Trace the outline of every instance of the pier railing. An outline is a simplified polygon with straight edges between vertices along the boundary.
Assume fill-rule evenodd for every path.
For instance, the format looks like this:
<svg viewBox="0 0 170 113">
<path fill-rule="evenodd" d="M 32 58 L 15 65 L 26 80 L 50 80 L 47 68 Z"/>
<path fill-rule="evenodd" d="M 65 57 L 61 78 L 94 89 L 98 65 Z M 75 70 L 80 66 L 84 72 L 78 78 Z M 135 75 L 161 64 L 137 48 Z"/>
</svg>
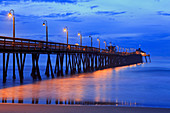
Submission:
<svg viewBox="0 0 170 113">
<path fill-rule="evenodd" d="M 52 51 L 68 51 L 75 52 L 73 51 L 78 52 L 97 52 L 102 53 L 119 54 L 123 55 L 126 54 L 131 54 L 133 53 L 121 52 L 118 53 L 117 51 L 116 53 L 108 50 L 98 48 L 94 47 L 82 46 L 77 45 L 69 44 L 68 45 L 64 43 L 48 42 L 44 41 L 36 40 L 29 39 L 17 38 L 10 37 L 0 36 L 0 49 L 7 50 L 25 50 L 30 51 L 28 50 L 32 51 L 35 50 L 35 51 L 37 50 L 49 52 Z"/>
</svg>

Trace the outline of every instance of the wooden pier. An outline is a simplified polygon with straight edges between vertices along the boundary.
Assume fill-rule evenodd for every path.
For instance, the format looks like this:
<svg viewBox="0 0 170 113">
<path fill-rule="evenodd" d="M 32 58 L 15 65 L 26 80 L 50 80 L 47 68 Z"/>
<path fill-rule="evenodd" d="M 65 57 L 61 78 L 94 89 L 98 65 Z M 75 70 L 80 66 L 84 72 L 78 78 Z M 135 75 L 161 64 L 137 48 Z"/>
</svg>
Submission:
<svg viewBox="0 0 170 113">
<path fill-rule="evenodd" d="M 72 74 L 84 72 L 88 72 L 106 68 L 113 67 L 121 66 L 139 63 L 142 63 L 142 56 L 141 54 L 137 54 L 134 52 L 128 53 L 130 52 L 113 52 L 108 50 L 92 47 L 74 45 L 61 43 L 49 42 L 27 39 L 20 38 L 16 38 L 0 36 L 0 51 L 3 55 L 3 80 L 4 84 L 6 82 L 10 54 L 12 54 L 15 59 L 16 59 L 19 73 L 20 82 L 22 83 L 24 79 L 24 75 L 23 73 L 25 62 L 25 61 L 27 54 L 31 54 L 32 56 L 32 68 L 31 77 L 35 80 L 41 80 L 42 78 L 40 73 L 39 64 L 39 58 L 41 54 L 46 54 L 47 56 L 47 61 L 45 73 L 47 77 L 54 78 L 58 76 L 62 76 L 66 74 Z M 15 72 L 15 64 L 13 64 L 13 79 L 17 78 L 16 77 Z M 51 61 L 51 59 L 50 55 L 56 55 L 56 61 Z M 52 66 L 52 62 L 55 62 L 55 66 Z M 63 68 L 64 62 L 66 66 L 66 68 Z"/>
</svg>

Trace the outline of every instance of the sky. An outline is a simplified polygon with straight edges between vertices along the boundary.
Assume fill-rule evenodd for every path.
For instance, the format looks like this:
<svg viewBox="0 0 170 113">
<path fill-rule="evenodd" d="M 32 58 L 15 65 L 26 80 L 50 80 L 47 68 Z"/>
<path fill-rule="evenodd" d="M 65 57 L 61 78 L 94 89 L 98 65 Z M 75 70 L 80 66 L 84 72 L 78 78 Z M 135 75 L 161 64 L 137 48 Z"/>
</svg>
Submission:
<svg viewBox="0 0 170 113">
<path fill-rule="evenodd" d="M 12 36 L 12 19 L 7 16 L 10 9 L 14 9 L 15 13 L 16 23 L 16 37 L 21 38 L 33 39 L 40 40 L 45 40 L 45 27 L 42 26 L 43 20 L 47 20 L 49 29 L 49 41 L 64 43 L 66 43 L 66 33 L 63 32 L 63 28 L 67 25 L 69 32 L 69 43 L 72 44 L 79 43 L 80 39 L 77 35 L 78 32 L 81 32 L 83 39 L 83 45 L 90 46 L 90 40 L 89 35 L 93 36 L 93 46 L 98 47 L 97 37 L 101 39 L 101 47 L 104 48 L 104 44 L 103 41 L 106 41 L 109 46 L 109 42 L 110 42 L 121 47 L 128 48 L 138 48 L 141 44 L 141 48 L 148 53 L 150 52 L 151 56 L 156 57 L 170 57 L 170 13 L 169 0 L 0 0 L 0 36 Z"/>
</svg>

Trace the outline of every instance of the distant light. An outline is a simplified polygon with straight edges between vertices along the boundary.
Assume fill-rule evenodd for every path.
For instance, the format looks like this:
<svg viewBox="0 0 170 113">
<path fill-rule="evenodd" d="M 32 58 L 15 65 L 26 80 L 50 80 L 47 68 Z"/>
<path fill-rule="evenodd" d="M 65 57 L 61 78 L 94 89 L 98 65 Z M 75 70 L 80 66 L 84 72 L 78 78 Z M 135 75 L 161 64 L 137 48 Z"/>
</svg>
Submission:
<svg viewBox="0 0 170 113">
<path fill-rule="evenodd" d="M 142 52 L 141 55 L 145 55 L 146 54 Z"/>
<path fill-rule="evenodd" d="M 78 46 L 79 44 L 78 43 L 74 44 Z"/>
<path fill-rule="evenodd" d="M 45 23 L 43 23 L 43 26 L 45 26 Z"/>
<path fill-rule="evenodd" d="M 103 42 L 106 43 L 106 41 Z"/>
<path fill-rule="evenodd" d="M 78 37 L 79 36 L 82 34 L 78 33 Z"/>
<path fill-rule="evenodd" d="M 12 14 L 10 13 L 8 13 L 8 17 L 12 17 Z"/>
<path fill-rule="evenodd" d="M 62 30 L 65 32 L 68 30 L 65 28 Z"/>
<path fill-rule="evenodd" d="M 97 41 L 100 41 L 98 37 Z"/>
</svg>

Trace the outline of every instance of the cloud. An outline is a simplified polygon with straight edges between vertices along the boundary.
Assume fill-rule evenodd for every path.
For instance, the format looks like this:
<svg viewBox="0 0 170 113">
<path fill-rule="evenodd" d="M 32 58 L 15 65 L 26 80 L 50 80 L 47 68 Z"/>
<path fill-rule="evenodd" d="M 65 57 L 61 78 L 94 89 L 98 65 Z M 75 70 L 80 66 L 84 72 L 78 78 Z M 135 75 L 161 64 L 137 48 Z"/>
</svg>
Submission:
<svg viewBox="0 0 170 113">
<path fill-rule="evenodd" d="M 108 15 L 114 15 L 123 14 L 127 12 L 125 11 L 121 12 L 109 11 L 99 11 L 94 13 L 101 15 L 103 14 Z"/>
<path fill-rule="evenodd" d="M 88 2 L 92 0 L 32 0 L 32 2 L 50 2 L 63 3 L 71 3 L 84 2 Z"/>
<path fill-rule="evenodd" d="M 86 32 L 82 34 L 84 35 L 82 36 L 93 36 L 100 35 L 100 33 L 98 32 Z"/>
<path fill-rule="evenodd" d="M 75 22 L 82 22 L 82 20 L 76 17 L 67 17 L 69 18 L 61 19 L 56 19 L 56 21 L 62 21 Z"/>
<path fill-rule="evenodd" d="M 80 2 L 89 2 L 92 0 L 23 0 L 22 2 L 48 2 L 61 3 L 65 3 L 74 4 Z M 13 4 L 17 2 L 21 2 L 20 0 L 0 0 L 0 3 L 3 3 L 5 5 Z"/>
<path fill-rule="evenodd" d="M 89 8 L 93 9 L 98 7 L 100 6 L 94 5 L 96 6 L 92 6 Z"/>
<path fill-rule="evenodd" d="M 156 39 L 159 40 L 170 40 L 170 36 L 166 36 L 166 37 Z"/>
<path fill-rule="evenodd" d="M 101 34 L 101 37 L 106 40 L 113 40 L 114 38 L 114 41 L 121 41 L 119 40 L 124 41 L 129 41 L 132 40 L 130 41 L 135 40 L 133 41 L 138 40 L 140 40 L 138 39 L 143 40 L 140 38 L 144 36 L 144 34 L 142 33 L 118 33 L 116 34 L 110 33 L 108 34 Z"/>
<path fill-rule="evenodd" d="M 140 33 L 123 33 L 121 34 L 116 34 L 113 36 L 118 37 L 137 37 L 143 35 Z"/>
<path fill-rule="evenodd" d="M 76 0 L 32 0 L 32 2 L 50 2 L 63 3 L 76 3 L 78 1 Z"/>
<path fill-rule="evenodd" d="M 170 13 L 166 13 L 162 11 L 158 11 L 157 14 L 160 15 L 166 16 L 170 16 Z"/>
<path fill-rule="evenodd" d="M 72 13 L 62 13 L 64 14 L 60 13 L 53 13 L 42 17 L 56 18 L 54 17 L 66 17 L 76 14 L 76 12 Z"/>
<path fill-rule="evenodd" d="M 10 12 L 8 11 L 2 10 L 1 12 L 0 10 L 0 14 L 1 16 L 5 16 Z"/>
</svg>

